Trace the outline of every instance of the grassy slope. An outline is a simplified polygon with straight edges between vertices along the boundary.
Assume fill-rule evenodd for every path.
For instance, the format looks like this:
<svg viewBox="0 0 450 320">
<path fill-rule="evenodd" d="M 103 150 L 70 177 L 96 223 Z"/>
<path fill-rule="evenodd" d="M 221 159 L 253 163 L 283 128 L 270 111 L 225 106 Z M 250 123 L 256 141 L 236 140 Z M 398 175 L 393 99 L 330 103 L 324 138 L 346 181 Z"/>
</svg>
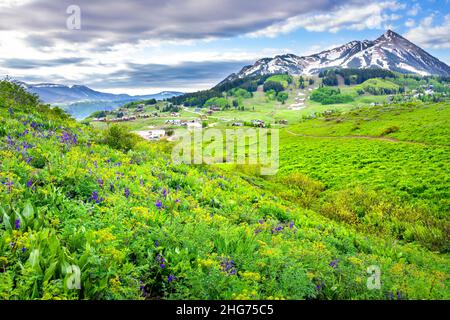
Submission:
<svg viewBox="0 0 450 320">
<path fill-rule="evenodd" d="M 9 93 L 0 91 L 1 158 L 0 169 L 0 196 L 2 224 L 0 230 L 0 297 L 4 299 L 51 298 L 95 299 L 154 298 L 255 299 L 278 298 L 360 299 L 409 298 L 449 298 L 448 281 L 448 255 L 429 252 L 418 244 L 399 242 L 393 238 L 366 232 L 324 217 L 306 206 L 300 207 L 290 191 L 311 181 L 301 179 L 285 187 L 275 182 L 273 192 L 269 182 L 235 172 L 228 172 L 212 167 L 195 167 L 171 164 L 163 146 L 142 142 L 125 154 L 99 142 L 97 133 L 45 108 L 20 104 Z M 81 290 L 64 290 L 66 265 L 78 265 L 81 269 Z M 367 269 L 371 265 L 378 265 L 382 271 L 382 290 L 370 290 L 366 288 Z M 43 159 L 43 164 L 25 161 L 28 155 Z M 93 192 L 99 192 L 100 204 L 92 200 Z M 233 260 L 234 264 L 223 265 L 224 259 Z M 164 206 L 159 209 L 155 204 L 158 200 Z M 159 265 L 164 257 L 164 269 Z M 18 229 L 15 220 L 21 220 Z M 15 114 L 8 113 L 11 106 Z M 172 274 L 175 280 L 167 281 Z"/>
</svg>

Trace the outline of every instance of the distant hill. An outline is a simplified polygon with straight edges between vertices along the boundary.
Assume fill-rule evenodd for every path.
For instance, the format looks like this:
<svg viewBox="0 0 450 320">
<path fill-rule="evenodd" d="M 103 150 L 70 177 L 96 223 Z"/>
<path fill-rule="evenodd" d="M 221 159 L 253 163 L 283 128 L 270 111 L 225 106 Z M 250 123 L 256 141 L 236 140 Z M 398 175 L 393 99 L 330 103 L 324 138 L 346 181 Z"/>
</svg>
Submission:
<svg viewBox="0 0 450 320">
<path fill-rule="evenodd" d="M 50 83 L 28 84 L 21 82 L 22 85 L 31 93 L 37 94 L 43 102 L 52 104 L 59 103 L 65 103 L 63 104 L 78 102 L 91 101 L 134 101 L 144 99 L 151 99 L 162 100 L 183 94 L 180 92 L 166 91 L 155 94 L 134 96 L 131 96 L 127 94 L 115 94 L 100 92 L 83 85 L 77 85 L 69 86 Z"/>
<path fill-rule="evenodd" d="M 76 85 L 70 86 L 50 83 L 28 84 L 23 82 L 15 81 L 21 85 L 29 92 L 38 95 L 41 101 L 48 104 L 57 105 L 77 119 L 82 119 L 88 116 L 95 111 L 105 110 L 110 111 L 128 102 L 151 99 L 162 100 L 171 98 L 182 95 L 182 92 L 169 91 L 165 91 L 155 94 L 133 96 L 126 94 L 115 94 L 100 92 L 83 85 Z"/>
<path fill-rule="evenodd" d="M 281 73 L 287 73 L 293 75 L 311 75 L 318 74 L 321 70 L 329 68 L 377 68 L 394 71 L 405 74 L 432 75 L 450 76 L 450 67 L 411 42 L 391 30 L 389 30 L 375 40 L 353 41 L 342 46 L 313 55 L 300 57 L 293 54 L 280 55 L 273 58 L 266 58 L 258 60 L 252 65 L 246 66 L 240 71 L 227 77 L 224 82 L 240 79 L 252 76 Z"/>
</svg>

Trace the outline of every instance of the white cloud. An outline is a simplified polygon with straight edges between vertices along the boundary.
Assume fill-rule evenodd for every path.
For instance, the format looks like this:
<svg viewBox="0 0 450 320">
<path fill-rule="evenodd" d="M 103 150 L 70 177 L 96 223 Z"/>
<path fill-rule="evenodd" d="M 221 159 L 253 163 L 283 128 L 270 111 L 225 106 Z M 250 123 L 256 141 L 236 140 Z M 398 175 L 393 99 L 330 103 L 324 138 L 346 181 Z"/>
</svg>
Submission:
<svg viewBox="0 0 450 320">
<path fill-rule="evenodd" d="M 412 16 L 416 16 L 419 12 L 421 9 L 421 7 L 419 3 L 417 3 L 413 5 L 407 12 L 408 15 Z"/>
<path fill-rule="evenodd" d="M 394 21 L 400 19 L 401 15 L 386 12 L 388 11 L 396 11 L 406 6 L 395 1 L 386 1 L 377 3 L 370 3 L 364 6 L 358 5 L 348 5 L 340 7 L 338 10 L 332 12 L 312 15 L 300 15 L 290 18 L 283 22 L 274 24 L 261 30 L 247 34 L 251 37 L 274 37 L 280 34 L 288 33 L 300 28 L 304 28 L 309 31 L 322 32 L 328 31 L 334 33 L 344 29 L 354 30 L 373 29 L 383 29 L 390 21 Z"/>
<path fill-rule="evenodd" d="M 445 16 L 441 24 L 439 25 L 434 24 L 435 16 L 433 15 L 428 16 L 422 20 L 418 26 L 409 30 L 405 35 L 409 40 L 423 47 L 437 49 L 450 48 L 450 14 Z"/>
<path fill-rule="evenodd" d="M 405 26 L 409 28 L 414 27 L 415 25 L 415 20 L 413 19 L 409 19 L 405 22 Z"/>
</svg>

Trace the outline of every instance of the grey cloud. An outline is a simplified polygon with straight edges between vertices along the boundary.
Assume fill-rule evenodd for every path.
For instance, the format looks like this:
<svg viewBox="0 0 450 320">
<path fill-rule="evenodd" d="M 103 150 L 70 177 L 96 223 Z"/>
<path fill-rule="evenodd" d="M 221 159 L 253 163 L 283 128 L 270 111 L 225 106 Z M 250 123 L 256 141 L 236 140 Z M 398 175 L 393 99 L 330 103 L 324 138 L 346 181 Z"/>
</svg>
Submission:
<svg viewBox="0 0 450 320">
<path fill-rule="evenodd" d="M 57 40 L 64 40 L 70 42 L 94 42 L 107 47 L 113 44 L 127 42 L 135 42 L 142 39 L 149 40 L 199 39 L 211 37 L 230 37 L 258 30 L 275 23 L 300 14 L 319 11 L 329 11 L 344 3 L 364 2 L 360 0 L 317 0 L 313 1 L 283 0 L 276 1 L 270 0 L 247 1 L 237 0 L 130 0 L 79 0 L 75 2 L 81 9 L 81 30 L 66 30 L 66 8 L 74 3 L 74 0 L 34 0 L 18 7 L 8 8 L 0 8 L 0 30 L 18 30 L 34 33 L 30 39 L 34 44 L 44 46 Z"/>
<path fill-rule="evenodd" d="M 96 82 L 85 82 L 89 85 L 98 88 L 102 88 L 112 87 L 116 88 L 143 87 L 166 87 L 175 88 L 179 87 L 202 86 L 208 87 L 219 82 L 231 73 L 243 67 L 251 61 L 231 61 L 229 62 L 187 62 L 177 65 L 145 64 L 146 65 L 136 64 L 129 64 L 127 69 L 104 76 L 107 81 L 103 81 L 100 77 Z"/>
<path fill-rule="evenodd" d="M 87 59 L 74 57 L 72 58 L 64 58 L 44 60 L 32 59 L 20 59 L 16 58 L 6 59 L 1 62 L 1 66 L 6 68 L 15 69 L 32 69 L 42 67 L 54 67 L 62 65 L 73 64 L 78 64 L 83 63 Z"/>
</svg>

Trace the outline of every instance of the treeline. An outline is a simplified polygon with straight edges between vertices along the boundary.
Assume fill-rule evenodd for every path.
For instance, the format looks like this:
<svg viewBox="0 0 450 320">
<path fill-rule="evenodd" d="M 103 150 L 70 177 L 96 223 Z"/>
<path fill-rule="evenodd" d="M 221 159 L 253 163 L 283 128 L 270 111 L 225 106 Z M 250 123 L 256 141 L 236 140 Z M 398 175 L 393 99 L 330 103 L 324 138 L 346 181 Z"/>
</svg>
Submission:
<svg viewBox="0 0 450 320">
<path fill-rule="evenodd" d="M 338 86 L 338 76 L 341 76 L 344 80 L 345 85 L 353 85 L 360 84 L 369 79 L 378 78 L 395 78 L 396 74 L 393 72 L 388 70 L 371 68 L 372 69 L 332 69 L 324 70 L 319 73 L 319 78 L 322 78 L 323 84 L 327 86 Z"/>
<path fill-rule="evenodd" d="M 127 108 L 134 108 L 141 104 L 148 105 L 155 105 L 157 102 L 157 100 L 153 98 L 152 99 L 144 100 L 140 100 L 127 103 L 122 107 Z"/>
<path fill-rule="evenodd" d="M 249 92 L 254 92 L 257 90 L 258 86 L 263 84 L 270 77 L 274 74 L 267 75 L 242 78 L 237 79 L 230 81 L 225 81 L 220 83 L 214 87 L 210 89 L 186 94 L 179 96 L 171 98 L 167 100 L 177 105 L 182 105 L 190 107 L 199 107 L 204 106 L 205 102 L 213 98 L 219 98 L 223 96 L 223 92 L 228 92 L 233 89 L 240 88 L 245 90 Z"/>
<path fill-rule="evenodd" d="M 320 89 L 314 90 L 310 97 L 311 100 L 314 101 L 321 103 L 322 105 L 337 104 L 347 103 L 352 101 L 354 100 L 352 96 L 347 94 L 342 94 L 340 90 L 328 87 L 321 87 Z"/>
</svg>

